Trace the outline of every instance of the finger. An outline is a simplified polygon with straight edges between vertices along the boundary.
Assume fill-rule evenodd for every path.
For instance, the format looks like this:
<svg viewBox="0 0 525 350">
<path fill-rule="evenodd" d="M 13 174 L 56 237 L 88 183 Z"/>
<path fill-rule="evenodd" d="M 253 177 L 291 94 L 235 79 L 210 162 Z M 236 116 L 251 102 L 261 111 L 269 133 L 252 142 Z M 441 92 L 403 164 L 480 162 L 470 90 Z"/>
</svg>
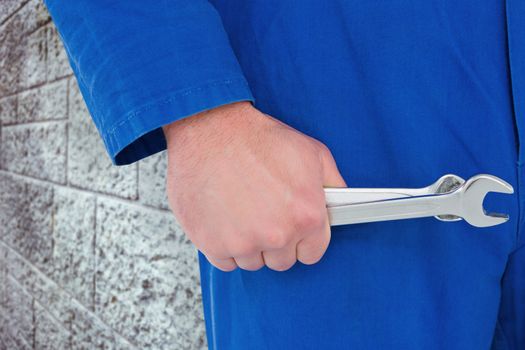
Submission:
<svg viewBox="0 0 525 350">
<path fill-rule="evenodd" d="M 313 264 L 318 262 L 324 254 L 329 244 L 331 236 L 331 230 L 327 215 L 325 222 L 325 228 L 320 232 L 311 234 L 299 241 L 297 245 L 297 260 L 303 263 L 308 265 Z"/>
<path fill-rule="evenodd" d="M 255 271 L 259 269 L 265 265 L 265 263 L 263 259 L 262 253 L 258 253 L 253 255 L 247 256 L 240 256 L 234 257 L 234 259 L 237 265 L 242 269 L 251 271 Z"/>
<path fill-rule="evenodd" d="M 283 271 L 287 270 L 293 266 L 297 262 L 296 247 L 295 241 L 293 244 L 290 244 L 283 248 L 274 250 L 265 251 L 262 253 L 266 266 L 273 270 L 278 271 Z"/>
<path fill-rule="evenodd" d="M 322 150 L 320 154 L 322 167 L 323 171 L 323 185 L 327 187 L 347 187 L 346 183 L 339 171 L 335 160 L 330 150 L 323 144 Z"/>
<path fill-rule="evenodd" d="M 222 259 L 214 258 L 210 256 L 205 255 L 208 261 L 217 268 L 225 272 L 229 272 L 234 270 L 238 267 L 234 259 L 232 258 Z"/>
</svg>

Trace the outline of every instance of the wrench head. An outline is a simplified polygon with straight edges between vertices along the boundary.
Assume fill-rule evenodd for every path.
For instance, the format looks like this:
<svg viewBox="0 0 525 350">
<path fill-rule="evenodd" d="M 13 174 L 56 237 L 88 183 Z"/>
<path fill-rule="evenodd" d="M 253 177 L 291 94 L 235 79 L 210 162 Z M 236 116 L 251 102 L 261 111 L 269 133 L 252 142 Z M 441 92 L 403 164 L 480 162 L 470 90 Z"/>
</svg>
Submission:
<svg viewBox="0 0 525 350">
<path fill-rule="evenodd" d="M 483 207 L 483 200 L 488 192 L 494 192 L 508 194 L 514 193 L 513 187 L 508 183 L 498 177 L 487 174 L 479 174 L 468 179 L 457 191 L 461 191 L 461 210 L 463 219 L 472 225 L 478 227 L 486 227 L 501 224 L 505 222 L 509 219 L 508 215 L 501 213 L 487 213 Z"/>
<path fill-rule="evenodd" d="M 439 178 L 435 183 L 431 185 L 432 190 L 436 193 L 448 193 L 454 191 L 462 185 L 465 181 L 464 179 L 454 174 L 446 174 Z M 447 214 L 443 215 L 438 215 L 434 217 L 441 221 L 451 222 L 452 221 L 459 221 L 464 220 L 459 216 Z"/>
</svg>

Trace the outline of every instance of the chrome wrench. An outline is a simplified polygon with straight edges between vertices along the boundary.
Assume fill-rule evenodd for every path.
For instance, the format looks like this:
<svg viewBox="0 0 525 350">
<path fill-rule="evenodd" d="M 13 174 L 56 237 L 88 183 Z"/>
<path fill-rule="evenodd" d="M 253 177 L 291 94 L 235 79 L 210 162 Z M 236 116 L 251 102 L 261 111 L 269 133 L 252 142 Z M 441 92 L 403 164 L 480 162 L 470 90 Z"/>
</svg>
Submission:
<svg viewBox="0 0 525 350">
<path fill-rule="evenodd" d="M 450 215 L 462 218 L 473 226 L 480 227 L 492 226 L 506 222 L 509 219 L 507 215 L 496 213 L 486 213 L 483 207 L 483 199 L 488 192 L 495 192 L 511 194 L 513 190 L 512 186 L 503 180 L 489 174 L 479 174 L 468 179 L 451 191 L 440 193 L 432 193 L 431 186 L 423 189 L 386 189 L 324 188 L 327 196 L 327 209 L 331 226 L 349 224 L 402 219 L 418 218 L 432 216 L 445 216 L 446 221 L 456 221 L 456 218 L 446 219 Z"/>
<path fill-rule="evenodd" d="M 382 200 L 419 196 L 451 192 L 466 181 L 462 178 L 453 174 L 447 174 L 442 176 L 432 184 L 423 188 L 325 188 L 326 205 L 329 207 Z M 454 215 L 438 215 L 436 218 L 443 221 L 455 221 L 462 220 L 462 218 Z"/>
</svg>

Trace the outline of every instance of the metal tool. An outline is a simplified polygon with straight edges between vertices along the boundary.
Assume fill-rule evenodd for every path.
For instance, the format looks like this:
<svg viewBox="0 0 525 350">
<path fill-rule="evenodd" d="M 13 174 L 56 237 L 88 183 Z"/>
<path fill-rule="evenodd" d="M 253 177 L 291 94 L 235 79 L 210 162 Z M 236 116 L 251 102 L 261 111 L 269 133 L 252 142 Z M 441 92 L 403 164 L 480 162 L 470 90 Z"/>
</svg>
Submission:
<svg viewBox="0 0 525 350">
<path fill-rule="evenodd" d="M 500 224 L 508 221 L 508 216 L 500 213 L 487 213 L 483 208 L 483 201 L 487 192 L 514 193 L 512 186 L 503 180 L 494 176 L 486 174 L 480 174 L 472 177 L 466 181 L 451 173 L 440 178 L 432 185 L 422 188 L 411 189 L 401 188 L 325 188 L 327 208 L 331 226 L 358 223 L 392 220 L 415 218 L 434 216 L 443 221 L 455 221 L 463 219 L 474 226 L 483 227 Z"/>
</svg>

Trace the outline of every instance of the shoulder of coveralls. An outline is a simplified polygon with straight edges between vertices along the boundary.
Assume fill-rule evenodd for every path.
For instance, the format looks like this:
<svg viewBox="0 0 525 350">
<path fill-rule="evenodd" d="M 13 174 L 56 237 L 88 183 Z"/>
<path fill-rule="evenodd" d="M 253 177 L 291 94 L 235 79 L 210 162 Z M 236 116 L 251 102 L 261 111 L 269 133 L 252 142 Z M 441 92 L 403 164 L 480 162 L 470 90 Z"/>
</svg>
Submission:
<svg viewBox="0 0 525 350">
<path fill-rule="evenodd" d="M 206 0 L 182 0 L 146 2 L 141 0 L 77 0 L 73 1 L 45 0 L 46 5 L 61 38 L 84 100 L 113 164 L 122 165 L 131 163 L 165 149 L 166 141 L 161 126 L 193 114 L 225 104 L 240 101 L 255 101 L 230 44 L 219 15 L 213 6 Z"/>
</svg>

